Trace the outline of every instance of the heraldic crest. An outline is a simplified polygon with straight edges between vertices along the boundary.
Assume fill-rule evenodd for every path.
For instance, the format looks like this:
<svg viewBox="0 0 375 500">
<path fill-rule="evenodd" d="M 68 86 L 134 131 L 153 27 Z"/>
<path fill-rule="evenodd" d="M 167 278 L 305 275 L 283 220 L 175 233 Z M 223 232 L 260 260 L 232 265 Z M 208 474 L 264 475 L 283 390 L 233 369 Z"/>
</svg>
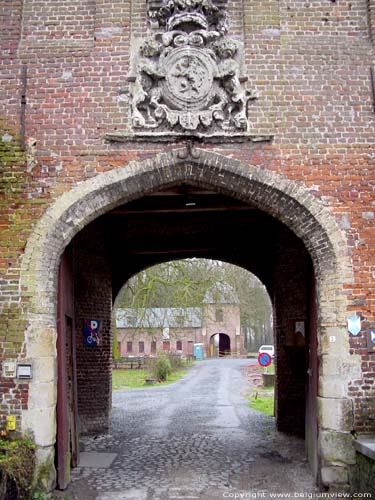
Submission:
<svg viewBox="0 0 375 500">
<path fill-rule="evenodd" d="M 215 5 L 212 0 L 165 0 L 160 6 L 149 11 L 151 25 L 156 28 L 154 36 L 143 41 L 139 49 L 136 67 L 136 75 L 132 90 L 131 113 L 131 124 L 135 132 L 145 132 L 155 129 L 159 132 L 192 133 L 246 132 L 248 128 L 247 111 L 247 101 L 256 97 L 243 88 L 240 72 L 240 44 L 227 36 L 227 19 L 226 8 Z"/>
</svg>

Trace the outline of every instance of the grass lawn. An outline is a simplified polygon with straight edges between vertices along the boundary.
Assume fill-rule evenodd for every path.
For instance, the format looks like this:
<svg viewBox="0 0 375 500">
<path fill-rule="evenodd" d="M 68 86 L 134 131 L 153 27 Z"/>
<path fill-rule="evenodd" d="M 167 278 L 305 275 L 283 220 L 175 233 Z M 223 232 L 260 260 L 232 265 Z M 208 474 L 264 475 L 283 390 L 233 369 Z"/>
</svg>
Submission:
<svg viewBox="0 0 375 500">
<path fill-rule="evenodd" d="M 145 380 L 152 377 L 149 371 L 143 369 L 139 369 L 133 370 L 113 370 L 112 375 L 112 391 L 118 390 L 124 388 L 139 388 L 152 387 L 152 385 L 146 385 Z M 181 369 L 172 373 L 168 378 L 166 382 L 155 383 L 154 386 L 168 385 L 182 378 L 188 371 L 184 369 Z"/>
<path fill-rule="evenodd" d="M 275 374 L 275 366 L 273 362 L 269 365 L 269 366 L 263 369 L 263 373 L 274 374 Z"/>
<path fill-rule="evenodd" d="M 265 392 L 267 393 L 274 392 L 274 388 L 273 386 L 267 387 L 265 387 L 261 386 L 263 387 L 254 387 L 253 390 L 254 395 L 257 392 Z"/>
<path fill-rule="evenodd" d="M 274 416 L 274 396 L 259 396 L 258 394 L 258 397 L 252 396 L 248 396 L 245 398 L 249 401 L 248 406 L 251 408 L 270 416 Z"/>
</svg>

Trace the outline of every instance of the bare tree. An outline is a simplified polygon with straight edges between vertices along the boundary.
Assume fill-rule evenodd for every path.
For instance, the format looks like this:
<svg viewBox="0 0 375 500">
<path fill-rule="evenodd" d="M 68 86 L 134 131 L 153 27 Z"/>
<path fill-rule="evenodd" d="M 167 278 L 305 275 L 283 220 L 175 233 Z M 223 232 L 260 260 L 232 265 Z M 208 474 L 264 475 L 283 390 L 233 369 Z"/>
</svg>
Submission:
<svg viewBox="0 0 375 500">
<path fill-rule="evenodd" d="M 184 259 L 160 264 L 146 269 L 133 277 L 124 285 L 116 300 L 116 308 L 135 308 L 139 309 L 154 308 L 167 308 L 176 307 L 180 308 L 201 307 L 203 300 L 208 289 L 218 283 L 225 283 L 230 285 L 235 291 L 239 299 L 241 315 L 241 324 L 247 339 L 248 350 L 255 350 L 263 343 L 272 343 L 272 308 L 268 294 L 264 286 L 254 275 L 240 267 L 219 261 L 204 259 Z"/>
</svg>

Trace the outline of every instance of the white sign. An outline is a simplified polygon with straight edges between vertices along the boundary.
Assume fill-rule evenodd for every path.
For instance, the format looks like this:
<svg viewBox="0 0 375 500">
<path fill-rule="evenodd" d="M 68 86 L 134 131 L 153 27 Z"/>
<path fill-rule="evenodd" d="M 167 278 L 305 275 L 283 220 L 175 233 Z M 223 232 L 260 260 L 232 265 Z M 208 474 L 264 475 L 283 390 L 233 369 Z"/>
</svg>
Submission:
<svg viewBox="0 0 375 500">
<path fill-rule="evenodd" d="M 305 322 L 303 321 L 296 321 L 295 324 L 295 333 L 299 333 L 302 334 L 303 337 L 305 337 Z"/>
<path fill-rule="evenodd" d="M 5 360 L 3 364 L 3 374 L 4 378 L 15 378 L 16 374 L 16 362 L 13 360 Z"/>
<path fill-rule="evenodd" d="M 352 316 L 347 319 L 348 329 L 348 330 L 352 335 L 356 336 L 360 333 L 361 329 L 361 321 L 360 317 L 356 316 Z"/>
</svg>

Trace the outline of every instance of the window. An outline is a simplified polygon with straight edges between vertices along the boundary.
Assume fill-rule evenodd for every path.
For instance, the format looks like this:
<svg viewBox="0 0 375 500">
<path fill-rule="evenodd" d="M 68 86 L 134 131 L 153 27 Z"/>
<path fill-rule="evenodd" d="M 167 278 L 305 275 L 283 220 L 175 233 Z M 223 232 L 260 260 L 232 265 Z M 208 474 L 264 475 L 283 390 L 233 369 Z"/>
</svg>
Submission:
<svg viewBox="0 0 375 500">
<path fill-rule="evenodd" d="M 136 325 L 137 320 L 137 316 L 133 313 L 132 314 L 128 314 L 126 317 L 126 326 L 129 327 L 135 327 Z"/>
<path fill-rule="evenodd" d="M 176 325 L 180 326 L 181 328 L 184 324 L 184 316 L 182 315 L 176 315 L 175 317 Z"/>
<path fill-rule="evenodd" d="M 144 353 L 144 343 L 143 341 L 139 341 L 139 353 Z"/>
<path fill-rule="evenodd" d="M 119 340 L 117 343 L 118 353 L 120 357 L 121 355 L 121 343 Z"/>
<path fill-rule="evenodd" d="M 133 342 L 129 341 L 127 343 L 127 353 L 132 353 L 132 343 Z"/>
<path fill-rule="evenodd" d="M 170 341 L 163 341 L 163 350 L 165 351 L 169 351 L 170 349 Z"/>
<path fill-rule="evenodd" d="M 151 354 L 155 354 L 156 352 L 156 341 L 151 341 Z"/>
<path fill-rule="evenodd" d="M 216 322 L 223 322 L 223 309 L 219 308 L 217 308 L 215 312 L 215 318 Z"/>
<path fill-rule="evenodd" d="M 182 351 L 182 341 L 178 340 L 177 342 L 176 340 L 176 350 L 178 351 Z"/>
</svg>

